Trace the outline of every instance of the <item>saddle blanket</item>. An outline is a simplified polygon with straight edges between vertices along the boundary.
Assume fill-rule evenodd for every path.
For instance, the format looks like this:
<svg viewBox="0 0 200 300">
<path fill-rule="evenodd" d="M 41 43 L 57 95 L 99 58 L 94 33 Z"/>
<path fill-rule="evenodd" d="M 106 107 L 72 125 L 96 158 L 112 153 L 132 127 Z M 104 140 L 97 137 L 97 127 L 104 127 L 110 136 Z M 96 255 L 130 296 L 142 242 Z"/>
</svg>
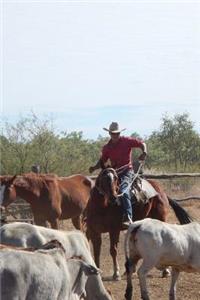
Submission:
<svg viewBox="0 0 200 300">
<path fill-rule="evenodd" d="M 147 180 L 142 178 L 138 178 L 134 184 L 132 188 L 132 192 L 135 196 L 137 200 L 137 201 L 141 201 L 145 203 L 148 202 L 149 199 L 157 195 L 158 194 L 156 190 L 154 188 Z"/>
</svg>

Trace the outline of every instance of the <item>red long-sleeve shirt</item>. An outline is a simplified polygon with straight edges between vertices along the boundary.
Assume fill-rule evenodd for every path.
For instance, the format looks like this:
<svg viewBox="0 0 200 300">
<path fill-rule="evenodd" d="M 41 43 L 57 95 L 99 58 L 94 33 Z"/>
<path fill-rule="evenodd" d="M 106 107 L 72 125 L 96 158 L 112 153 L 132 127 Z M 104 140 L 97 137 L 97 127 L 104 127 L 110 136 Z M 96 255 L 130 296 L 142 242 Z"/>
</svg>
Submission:
<svg viewBox="0 0 200 300">
<path fill-rule="evenodd" d="M 116 143 L 112 143 L 111 139 L 107 144 L 105 144 L 102 150 L 102 154 L 101 158 L 104 163 L 109 159 L 111 162 L 111 166 L 116 169 L 117 169 L 123 166 L 128 165 L 128 168 L 132 169 L 131 155 L 133 147 L 134 148 L 139 148 L 143 151 L 143 141 L 139 140 L 135 138 L 127 137 L 121 136 L 123 137 L 119 137 L 119 139 Z"/>
</svg>

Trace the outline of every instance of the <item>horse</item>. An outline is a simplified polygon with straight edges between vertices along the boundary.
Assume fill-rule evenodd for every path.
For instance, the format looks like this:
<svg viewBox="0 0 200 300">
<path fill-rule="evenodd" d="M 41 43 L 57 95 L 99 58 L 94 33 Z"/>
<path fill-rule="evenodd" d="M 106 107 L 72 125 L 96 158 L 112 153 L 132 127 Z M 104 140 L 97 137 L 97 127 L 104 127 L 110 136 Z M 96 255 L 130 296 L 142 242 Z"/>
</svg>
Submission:
<svg viewBox="0 0 200 300">
<path fill-rule="evenodd" d="M 46 226 L 48 221 L 52 228 L 57 229 L 59 228 L 59 220 L 67 219 L 71 218 L 73 224 L 76 229 L 83 229 L 82 224 L 82 218 L 89 199 L 91 189 L 93 185 L 93 181 L 89 177 L 79 174 L 66 177 L 59 177 L 53 174 L 36 174 L 31 172 L 31 173 L 13 176 L 5 175 L 0 178 L 1 185 L 0 194 L 0 201 L 1 209 L 4 210 L 9 205 L 15 201 L 18 196 L 30 204 L 34 219 L 34 223 L 37 225 Z"/>
<path fill-rule="evenodd" d="M 118 196 L 119 184 L 118 175 L 115 169 L 109 167 L 109 168 L 102 169 L 96 179 L 95 185 L 91 190 L 90 198 L 88 202 L 87 209 L 86 218 L 87 232 L 86 232 L 88 239 L 90 239 L 92 243 L 95 262 L 98 268 L 100 267 L 100 255 L 102 239 L 101 236 L 102 233 L 109 233 L 110 243 L 110 252 L 113 262 L 113 280 L 120 280 L 121 276 L 120 277 L 119 265 L 117 259 L 117 249 L 121 230 L 126 230 L 122 226 L 122 220 L 123 214 L 121 206 L 122 205 L 116 204 L 116 200 L 119 200 Z M 146 203 L 134 201 L 133 206 L 133 221 L 147 218 L 154 218 L 166 222 L 169 206 L 170 205 L 174 211 L 180 223 L 185 224 L 192 221 L 188 213 L 174 200 L 167 196 L 163 189 L 157 181 L 153 180 L 147 180 L 157 193 L 154 197 L 150 198 Z M 163 272 L 163 277 L 167 277 L 170 273 L 166 268 Z"/>
</svg>

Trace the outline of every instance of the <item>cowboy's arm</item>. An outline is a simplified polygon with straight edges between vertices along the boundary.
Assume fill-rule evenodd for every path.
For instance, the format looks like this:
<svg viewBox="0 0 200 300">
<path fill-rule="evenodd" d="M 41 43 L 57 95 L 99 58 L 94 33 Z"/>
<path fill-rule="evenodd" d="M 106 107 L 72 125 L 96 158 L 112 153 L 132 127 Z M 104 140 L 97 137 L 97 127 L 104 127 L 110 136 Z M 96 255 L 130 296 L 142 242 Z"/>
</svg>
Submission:
<svg viewBox="0 0 200 300">
<path fill-rule="evenodd" d="M 96 170 L 102 168 L 103 162 L 102 158 L 100 158 L 95 165 L 90 167 L 89 170 L 90 173 L 94 172 Z"/>
<path fill-rule="evenodd" d="M 141 145 L 141 150 L 143 151 L 141 155 L 138 157 L 138 160 L 143 161 L 146 159 L 147 153 L 147 148 L 146 143 L 143 142 Z"/>
<path fill-rule="evenodd" d="M 106 145 L 102 148 L 102 152 L 100 158 L 95 165 L 90 167 L 89 170 L 90 173 L 94 172 L 96 170 L 101 168 L 102 170 L 104 167 L 105 162 L 109 159 L 107 158 L 109 158 L 107 150 Z"/>
</svg>

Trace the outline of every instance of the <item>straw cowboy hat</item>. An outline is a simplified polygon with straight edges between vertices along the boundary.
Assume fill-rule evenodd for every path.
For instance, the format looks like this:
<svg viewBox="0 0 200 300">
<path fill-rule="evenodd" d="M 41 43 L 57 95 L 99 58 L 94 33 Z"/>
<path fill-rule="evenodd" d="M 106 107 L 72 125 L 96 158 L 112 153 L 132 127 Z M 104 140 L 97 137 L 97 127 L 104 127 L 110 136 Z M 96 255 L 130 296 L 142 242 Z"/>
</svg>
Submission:
<svg viewBox="0 0 200 300">
<path fill-rule="evenodd" d="M 119 133 L 125 130 L 126 128 L 121 129 L 119 128 L 119 124 L 116 122 L 112 122 L 107 130 L 107 128 L 102 128 L 105 130 L 109 132 L 110 133 Z"/>
</svg>

